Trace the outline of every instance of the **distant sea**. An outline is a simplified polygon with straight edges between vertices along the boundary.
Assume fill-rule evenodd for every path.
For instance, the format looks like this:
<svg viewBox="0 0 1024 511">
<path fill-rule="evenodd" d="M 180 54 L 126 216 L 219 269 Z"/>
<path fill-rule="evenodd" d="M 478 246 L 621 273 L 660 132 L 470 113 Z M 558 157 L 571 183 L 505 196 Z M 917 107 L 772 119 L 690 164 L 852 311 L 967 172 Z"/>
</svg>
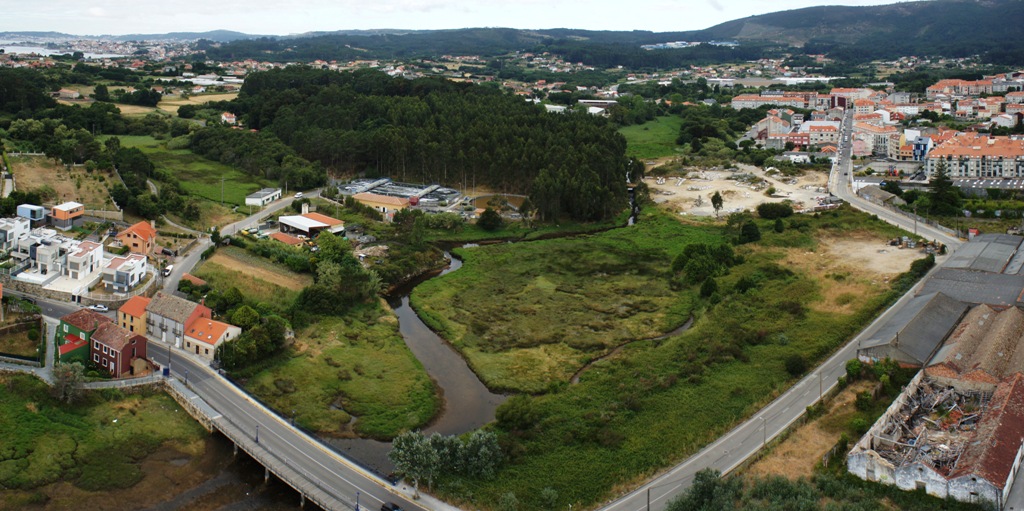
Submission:
<svg viewBox="0 0 1024 511">
<path fill-rule="evenodd" d="M 10 45 L 10 42 L 4 41 L 0 41 L 0 49 L 3 49 L 6 54 L 35 54 L 45 56 L 65 54 L 73 53 L 76 50 L 54 50 L 42 47 L 30 46 Z M 123 57 L 126 55 L 83 52 L 85 59 L 95 59 Z"/>
</svg>

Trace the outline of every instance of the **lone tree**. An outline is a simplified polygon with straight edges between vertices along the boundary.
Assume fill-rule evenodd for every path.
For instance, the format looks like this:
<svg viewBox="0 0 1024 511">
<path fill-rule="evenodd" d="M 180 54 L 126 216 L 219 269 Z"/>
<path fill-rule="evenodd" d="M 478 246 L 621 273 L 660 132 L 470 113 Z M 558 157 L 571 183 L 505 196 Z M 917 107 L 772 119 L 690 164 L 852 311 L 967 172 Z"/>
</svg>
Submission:
<svg viewBox="0 0 1024 511">
<path fill-rule="evenodd" d="M 501 216 L 498 212 L 491 208 L 487 208 L 482 212 L 477 224 L 483 229 L 487 231 L 494 231 L 501 228 L 503 223 Z"/>
<path fill-rule="evenodd" d="M 54 384 L 52 390 L 55 398 L 59 400 L 70 404 L 76 400 L 81 394 L 81 385 L 84 381 L 84 368 L 81 363 L 77 362 L 71 363 L 57 363 L 53 369 Z"/>
<path fill-rule="evenodd" d="M 711 202 L 714 209 L 716 216 L 716 220 L 719 216 L 719 213 L 723 206 L 723 199 L 721 195 L 717 190 L 711 197 Z"/>
<path fill-rule="evenodd" d="M 948 168 L 945 161 L 940 160 L 936 167 L 935 172 L 929 183 L 929 189 L 928 198 L 933 214 L 944 216 L 951 216 L 956 215 L 961 206 L 961 198 L 959 192 L 954 186 L 951 179 L 948 176 Z"/>
</svg>

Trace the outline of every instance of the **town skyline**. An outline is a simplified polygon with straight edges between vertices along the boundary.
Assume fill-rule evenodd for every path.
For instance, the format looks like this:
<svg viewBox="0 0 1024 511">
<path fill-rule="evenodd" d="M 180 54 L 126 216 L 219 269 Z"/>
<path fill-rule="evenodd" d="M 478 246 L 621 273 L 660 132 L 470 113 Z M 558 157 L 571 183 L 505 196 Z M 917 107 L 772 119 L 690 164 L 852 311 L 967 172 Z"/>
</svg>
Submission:
<svg viewBox="0 0 1024 511">
<path fill-rule="evenodd" d="M 891 4 L 892 0 L 784 0 L 768 3 L 751 0 L 704 0 L 683 3 L 664 0 L 641 0 L 626 7 L 606 0 L 585 4 L 552 4 L 529 0 L 511 5 L 493 5 L 477 0 L 454 2 L 447 0 L 386 0 L 374 2 L 307 0 L 296 6 L 261 0 L 228 0 L 214 4 L 187 2 L 174 9 L 159 4 L 133 4 L 129 10 L 122 0 L 102 0 L 85 5 L 67 0 L 54 0 L 41 5 L 0 0 L 6 15 L 0 23 L 0 31 L 51 31 L 86 36 L 229 30 L 255 35 L 294 35 L 310 32 L 390 29 L 413 30 L 436 30 L 485 27 L 503 27 L 524 29 L 569 28 L 592 30 L 645 30 L 657 32 L 699 30 L 732 20 L 765 13 L 827 5 L 864 6 Z"/>
</svg>

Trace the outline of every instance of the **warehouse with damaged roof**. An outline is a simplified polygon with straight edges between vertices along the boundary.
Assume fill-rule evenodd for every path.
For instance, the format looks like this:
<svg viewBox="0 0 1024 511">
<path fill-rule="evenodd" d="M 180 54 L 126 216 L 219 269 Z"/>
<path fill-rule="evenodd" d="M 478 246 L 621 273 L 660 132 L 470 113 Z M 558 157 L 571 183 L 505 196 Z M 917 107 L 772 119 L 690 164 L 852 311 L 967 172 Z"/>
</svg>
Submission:
<svg viewBox="0 0 1024 511">
<path fill-rule="evenodd" d="M 963 246 L 923 283 L 921 293 L 885 323 L 858 350 L 859 359 L 874 362 L 888 357 L 904 365 L 924 367 L 883 415 L 847 454 L 847 470 L 859 477 L 908 490 L 921 489 L 934 496 L 970 502 L 987 503 L 1003 510 L 1024 456 L 1024 346 L 1024 311 L 1020 309 L 1024 288 L 1022 237 L 986 234 Z"/>
</svg>

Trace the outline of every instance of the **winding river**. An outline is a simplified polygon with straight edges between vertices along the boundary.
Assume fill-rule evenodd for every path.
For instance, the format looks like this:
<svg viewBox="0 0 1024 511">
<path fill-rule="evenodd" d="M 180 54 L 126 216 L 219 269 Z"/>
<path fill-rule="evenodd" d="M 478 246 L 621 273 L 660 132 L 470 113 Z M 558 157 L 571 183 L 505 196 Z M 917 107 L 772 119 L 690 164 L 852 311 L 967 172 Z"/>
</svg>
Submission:
<svg viewBox="0 0 1024 511">
<path fill-rule="evenodd" d="M 405 342 L 435 383 L 442 398 L 442 410 L 423 431 L 448 435 L 464 433 L 478 428 L 494 420 L 496 408 L 508 397 L 490 392 L 470 368 L 464 358 L 447 342 L 430 329 L 419 317 L 409 303 L 409 296 L 416 285 L 427 279 L 418 279 L 411 285 L 403 287 L 387 300 L 399 321 L 399 330 Z M 324 438 L 326 442 L 338 448 L 351 457 L 381 474 L 387 474 L 393 471 L 393 466 L 387 458 L 391 443 L 365 439 L 340 439 Z M 453 272 L 461 268 L 463 262 L 447 253 L 446 257 L 450 259 L 450 264 L 440 273 L 427 275 L 429 279 Z"/>
</svg>

